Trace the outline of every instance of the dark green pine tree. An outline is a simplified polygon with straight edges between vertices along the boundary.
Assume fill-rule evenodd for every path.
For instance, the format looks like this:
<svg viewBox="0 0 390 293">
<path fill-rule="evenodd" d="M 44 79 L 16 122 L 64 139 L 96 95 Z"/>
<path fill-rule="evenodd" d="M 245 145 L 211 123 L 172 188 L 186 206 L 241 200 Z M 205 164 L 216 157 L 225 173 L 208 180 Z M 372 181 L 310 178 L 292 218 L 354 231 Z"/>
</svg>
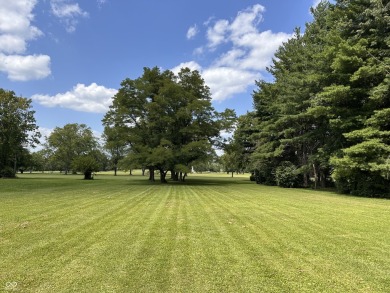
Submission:
<svg viewBox="0 0 390 293">
<path fill-rule="evenodd" d="M 354 103 L 360 106 L 355 115 L 358 120 L 350 131 L 345 131 L 344 136 L 348 143 L 337 156 L 332 157 L 332 163 L 335 167 L 334 177 L 341 191 L 370 196 L 384 196 L 390 194 L 389 174 L 390 166 L 390 91 L 390 5 L 389 1 L 370 0 L 372 1 L 360 1 L 352 2 L 342 1 L 344 5 L 340 9 L 345 9 L 354 13 L 349 13 L 351 19 L 344 19 L 340 24 L 341 34 L 344 38 L 343 43 L 343 48 L 335 60 L 335 71 L 344 72 L 348 69 L 348 79 L 341 86 L 349 90 L 349 96 L 355 99 Z"/>
</svg>

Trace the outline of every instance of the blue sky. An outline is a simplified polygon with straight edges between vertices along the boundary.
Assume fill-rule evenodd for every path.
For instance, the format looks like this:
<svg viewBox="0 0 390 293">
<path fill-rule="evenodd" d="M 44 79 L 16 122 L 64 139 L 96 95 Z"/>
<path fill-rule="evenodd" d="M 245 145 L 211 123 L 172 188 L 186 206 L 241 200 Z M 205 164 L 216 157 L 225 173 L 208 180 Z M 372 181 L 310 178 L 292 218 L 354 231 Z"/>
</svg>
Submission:
<svg viewBox="0 0 390 293">
<path fill-rule="evenodd" d="M 68 123 L 85 123 L 98 134 L 102 132 L 101 120 L 123 79 L 140 77 L 144 67 L 158 67 L 175 71 L 184 66 L 199 70 L 213 94 L 213 104 L 216 109 L 234 108 L 239 115 L 252 110 L 252 93 L 256 80 L 270 78 L 264 69 L 271 64 L 273 54 L 280 44 L 289 38 L 295 27 L 304 28 L 304 24 L 312 19 L 309 10 L 319 0 L 264 0 L 260 1 L 244 0 L 145 0 L 141 1 L 119 0 L 0 0 L 0 88 L 14 91 L 17 95 L 32 99 L 36 119 L 43 135 L 47 135 L 56 126 L 61 127 Z"/>
</svg>

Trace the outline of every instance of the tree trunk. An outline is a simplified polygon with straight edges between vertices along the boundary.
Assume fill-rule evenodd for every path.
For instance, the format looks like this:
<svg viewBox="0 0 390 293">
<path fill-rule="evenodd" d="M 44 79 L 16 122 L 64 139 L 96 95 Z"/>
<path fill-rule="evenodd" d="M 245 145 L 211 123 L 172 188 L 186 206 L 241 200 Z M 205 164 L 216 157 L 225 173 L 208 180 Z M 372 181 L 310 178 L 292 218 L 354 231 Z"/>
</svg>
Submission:
<svg viewBox="0 0 390 293">
<path fill-rule="evenodd" d="M 168 171 L 165 171 L 165 173 L 163 169 L 159 169 L 160 173 L 160 182 L 163 183 L 167 183 L 166 176 L 166 175 Z"/>
<path fill-rule="evenodd" d="M 90 171 L 86 171 L 84 174 L 84 180 L 92 180 L 93 179 L 92 174 L 92 172 Z"/>
<path fill-rule="evenodd" d="M 325 173 L 321 171 L 320 174 L 320 180 L 321 188 L 325 188 L 326 186 L 326 178 Z"/>
<path fill-rule="evenodd" d="M 144 167 L 142 167 L 142 176 L 145 176 L 145 172 L 146 168 Z"/>
<path fill-rule="evenodd" d="M 129 174 L 130 176 L 134 175 L 132 173 L 132 169 L 130 169 Z"/>
<path fill-rule="evenodd" d="M 176 172 L 173 170 L 169 171 L 171 172 L 171 179 L 174 181 L 178 181 L 179 180 L 178 176 L 178 172 Z"/>
<path fill-rule="evenodd" d="M 154 171 L 154 167 L 149 167 L 149 181 L 155 182 L 153 181 L 155 181 L 154 174 L 155 176 Z"/>
<path fill-rule="evenodd" d="M 231 173 L 231 177 L 233 178 L 234 172 L 233 170 Z"/>
<path fill-rule="evenodd" d="M 117 176 L 117 166 L 114 166 L 114 176 Z"/>
<path fill-rule="evenodd" d="M 307 166 L 308 162 L 308 155 L 306 151 L 306 146 L 304 145 L 302 146 L 301 155 L 301 166 Z M 309 185 L 308 174 L 306 171 L 303 175 L 303 187 L 307 188 Z"/>
<path fill-rule="evenodd" d="M 313 165 L 314 180 L 314 189 L 317 189 L 318 181 L 319 177 L 318 179 L 318 174 L 317 169 L 315 164 L 313 163 L 312 167 Z"/>
</svg>

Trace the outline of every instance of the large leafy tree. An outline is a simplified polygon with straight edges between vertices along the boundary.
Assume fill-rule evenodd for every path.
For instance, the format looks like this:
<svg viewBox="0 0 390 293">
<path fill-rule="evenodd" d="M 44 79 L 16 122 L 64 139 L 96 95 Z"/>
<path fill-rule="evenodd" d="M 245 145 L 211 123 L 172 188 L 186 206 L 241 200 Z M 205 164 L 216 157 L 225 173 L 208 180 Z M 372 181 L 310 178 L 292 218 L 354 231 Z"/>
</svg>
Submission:
<svg viewBox="0 0 390 293">
<path fill-rule="evenodd" d="M 117 129 L 122 133 L 130 150 L 128 156 L 129 161 L 149 168 L 151 175 L 150 179 L 154 181 L 154 170 L 159 170 L 162 182 L 166 182 L 166 175 L 170 170 L 174 180 L 185 179 L 185 174 L 190 171 L 192 163 L 213 154 L 213 146 L 220 142 L 220 131 L 230 126 L 234 120 L 234 112 L 228 110 L 223 113 L 217 113 L 211 105 L 211 93 L 198 72 L 187 68 L 183 69 L 176 75 L 169 70 L 161 72 L 157 67 L 151 69 L 146 67 L 142 76 L 136 79 L 126 79 L 121 83 L 121 87 L 113 99 L 113 103 L 103 120 L 105 127 Z"/>
<path fill-rule="evenodd" d="M 0 176 L 14 176 L 18 158 L 23 154 L 25 148 L 38 144 L 40 135 L 34 116 L 34 112 L 31 108 L 31 100 L 16 96 L 14 92 L 0 89 L 0 172 Z"/>
<path fill-rule="evenodd" d="M 51 151 L 55 160 L 59 165 L 60 168 L 65 171 L 66 175 L 71 169 L 73 160 L 79 157 L 87 155 L 97 149 L 98 144 L 96 139 L 93 134 L 92 130 L 84 124 L 72 123 L 74 124 L 67 124 L 63 127 L 56 127 L 47 139 L 47 146 Z"/>
</svg>

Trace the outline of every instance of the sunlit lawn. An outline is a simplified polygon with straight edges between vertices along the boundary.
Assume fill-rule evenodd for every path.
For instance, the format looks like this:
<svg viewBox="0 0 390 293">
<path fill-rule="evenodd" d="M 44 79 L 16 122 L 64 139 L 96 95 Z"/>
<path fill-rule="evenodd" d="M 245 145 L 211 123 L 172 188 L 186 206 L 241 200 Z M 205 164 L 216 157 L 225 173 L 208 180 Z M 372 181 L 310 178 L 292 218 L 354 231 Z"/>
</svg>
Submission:
<svg viewBox="0 0 390 293">
<path fill-rule="evenodd" d="M 189 176 L 187 183 L 151 184 L 142 176 L 128 176 L 121 172 L 121 176 L 99 175 L 92 181 L 81 180 L 82 176 L 51 174 L 25 174 L 14 180 L 0 180 L 0 292 L 139 292 L 390 292 L 390 200 L 347 197 L 328 192 L 274 188 L 256 185 L 248 180 L 248 175 L 231 178 L 227 174 Z"/>
</svg>

